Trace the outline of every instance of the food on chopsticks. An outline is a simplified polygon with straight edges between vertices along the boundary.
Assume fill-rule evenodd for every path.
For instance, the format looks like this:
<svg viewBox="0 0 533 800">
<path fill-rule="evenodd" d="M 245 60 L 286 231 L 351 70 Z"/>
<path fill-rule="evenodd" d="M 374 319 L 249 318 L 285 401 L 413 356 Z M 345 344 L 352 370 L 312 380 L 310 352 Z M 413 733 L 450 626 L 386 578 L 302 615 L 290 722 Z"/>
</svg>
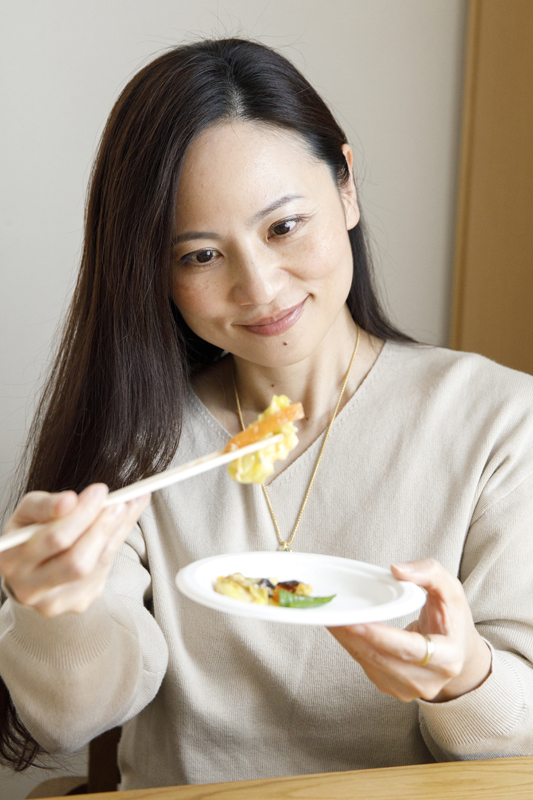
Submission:
<svg viewBox="0 0 533 800">
<path fill-rule="evenodd" d="M 297 431 L 294 421 L 303 418 L 304 412 L 301 403 L 292 403 L 285 395 L 273 397 L 269 407 L 260 415 L 256 421 L 228 441 L 224 451 L 228 452 L 263 439 L 268 438 L 280 433 L 285 437 L 282 441 L 235 460 L 227 467 L 232 478 L 241 483 L 262 483 L 274 470 L 273 461 L 286 459 L 288 453 L 298 444 Z"/>
<path fill-rule="evenodd" d="M 312 586 L 296 580 L 278 582 L 276 578 L 253 578 L 245 577 L 240 573 L 236 573 L 226 576 L 219 576 L 214 585 L 214 589 L 219 593 L 240 601 L 262 605 L 269 605 L 293 608 L 307 608 L 321 606 L 331 601 L 336 596 L 322 597 L 312 597 Z"/>
</svg>

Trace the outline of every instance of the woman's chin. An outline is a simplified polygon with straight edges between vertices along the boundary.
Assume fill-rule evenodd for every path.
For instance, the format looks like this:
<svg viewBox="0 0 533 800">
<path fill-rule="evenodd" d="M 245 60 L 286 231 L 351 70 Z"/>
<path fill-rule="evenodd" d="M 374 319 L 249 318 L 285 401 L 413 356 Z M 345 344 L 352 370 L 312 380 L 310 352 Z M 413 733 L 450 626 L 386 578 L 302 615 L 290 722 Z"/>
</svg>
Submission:
<svg viewBox="0 0 533 800">
<path fill-rule="evenodd" d="M 304 341 L 292 340 L 288 337 L 276 337 L 275 341 L 261 342 L 253 347 L 239 347 L 231 351 L 236 358 L 261 367 L 270 368 L 278 368 L 293 365 L 302 361 L 312 355 L 316 348 Z"/>
</svg>

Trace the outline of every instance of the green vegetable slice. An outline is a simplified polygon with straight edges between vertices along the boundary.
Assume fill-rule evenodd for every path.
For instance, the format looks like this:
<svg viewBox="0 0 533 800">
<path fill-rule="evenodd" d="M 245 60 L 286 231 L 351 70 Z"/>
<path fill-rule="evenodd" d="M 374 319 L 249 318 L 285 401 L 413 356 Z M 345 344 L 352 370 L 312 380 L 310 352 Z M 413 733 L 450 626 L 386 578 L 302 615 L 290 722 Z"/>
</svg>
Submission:
<svg viewBox="0 0 533 800">
<path fill-rule="evenodd" d="M 307 608 L 321 606 L 331 601 L 336 595 L 334 595 L 327 597 L 315 597 L 298 595 L 284 589 L 280 589 L 279 594 L 279 602 L 281 607 L 298 608 Z"/>
</svg>

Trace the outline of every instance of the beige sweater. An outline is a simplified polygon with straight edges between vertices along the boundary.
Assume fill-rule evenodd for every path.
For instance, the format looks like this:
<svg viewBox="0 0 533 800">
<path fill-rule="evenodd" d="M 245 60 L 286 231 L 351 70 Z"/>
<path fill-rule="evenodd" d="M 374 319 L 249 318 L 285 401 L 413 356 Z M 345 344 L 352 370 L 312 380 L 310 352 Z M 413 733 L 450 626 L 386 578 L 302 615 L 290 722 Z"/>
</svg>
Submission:
<svg viewBox="0 0 533 800">
<path fill-rule="evenodd" d="M 494 647 L 492 675 L 477 690 L 447 703 L 402 702 L 380 693 L 325 629 L 265 623 L 230 616 L 198 606 L 178 593 L 173 580 L 178 569 L 196 559 L 227 552 L 276 549 L 276 538 L 260 487 L 233 483 L 222 468 L 158 493 L 119 557 L 104 596 L 83 615 L 48 620 L 8 599 L 0 613 L 0 669 L 26 725 L 48 749 L 73 750 L 108 727 L 125 723 L 120 753 L 124 789 L 217 781 L 461 759 L 533 754 L 533 379 L 476 356 L 440 349 L 387 343 L 366 381 L 337 417 L 295 544 L 296 550 L 342 556 L 382 565 L 431 556 L 461 578 L 479 631 Z M 320 439 L 275 479 L 269 492 L 282 530 L 291 530 L 320 447 Z M 225 445 L 227 433 L 191 392 L 177 464 Z M 393 622 L 404 627 L 413 617 Z"/>
</svg>

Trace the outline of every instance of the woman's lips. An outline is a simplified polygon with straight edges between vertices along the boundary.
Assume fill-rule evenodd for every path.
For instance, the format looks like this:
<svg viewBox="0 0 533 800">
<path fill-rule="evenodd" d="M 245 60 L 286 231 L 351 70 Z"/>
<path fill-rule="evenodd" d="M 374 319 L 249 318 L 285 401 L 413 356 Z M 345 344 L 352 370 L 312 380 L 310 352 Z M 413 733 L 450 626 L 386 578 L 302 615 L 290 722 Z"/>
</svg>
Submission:
<svg viewBox="0 0 533 800">
<path fill-rule="evenodd" d="M 275 336 L 285 332 L 295 324 L 303 313 L 305 303 L 307 299 L 306 297 L 300 304 L 281 312 L 274 320 L 256 323 L 252 325 L 242 325 L 247 331 L 262 336 Z"/>
</svg>

